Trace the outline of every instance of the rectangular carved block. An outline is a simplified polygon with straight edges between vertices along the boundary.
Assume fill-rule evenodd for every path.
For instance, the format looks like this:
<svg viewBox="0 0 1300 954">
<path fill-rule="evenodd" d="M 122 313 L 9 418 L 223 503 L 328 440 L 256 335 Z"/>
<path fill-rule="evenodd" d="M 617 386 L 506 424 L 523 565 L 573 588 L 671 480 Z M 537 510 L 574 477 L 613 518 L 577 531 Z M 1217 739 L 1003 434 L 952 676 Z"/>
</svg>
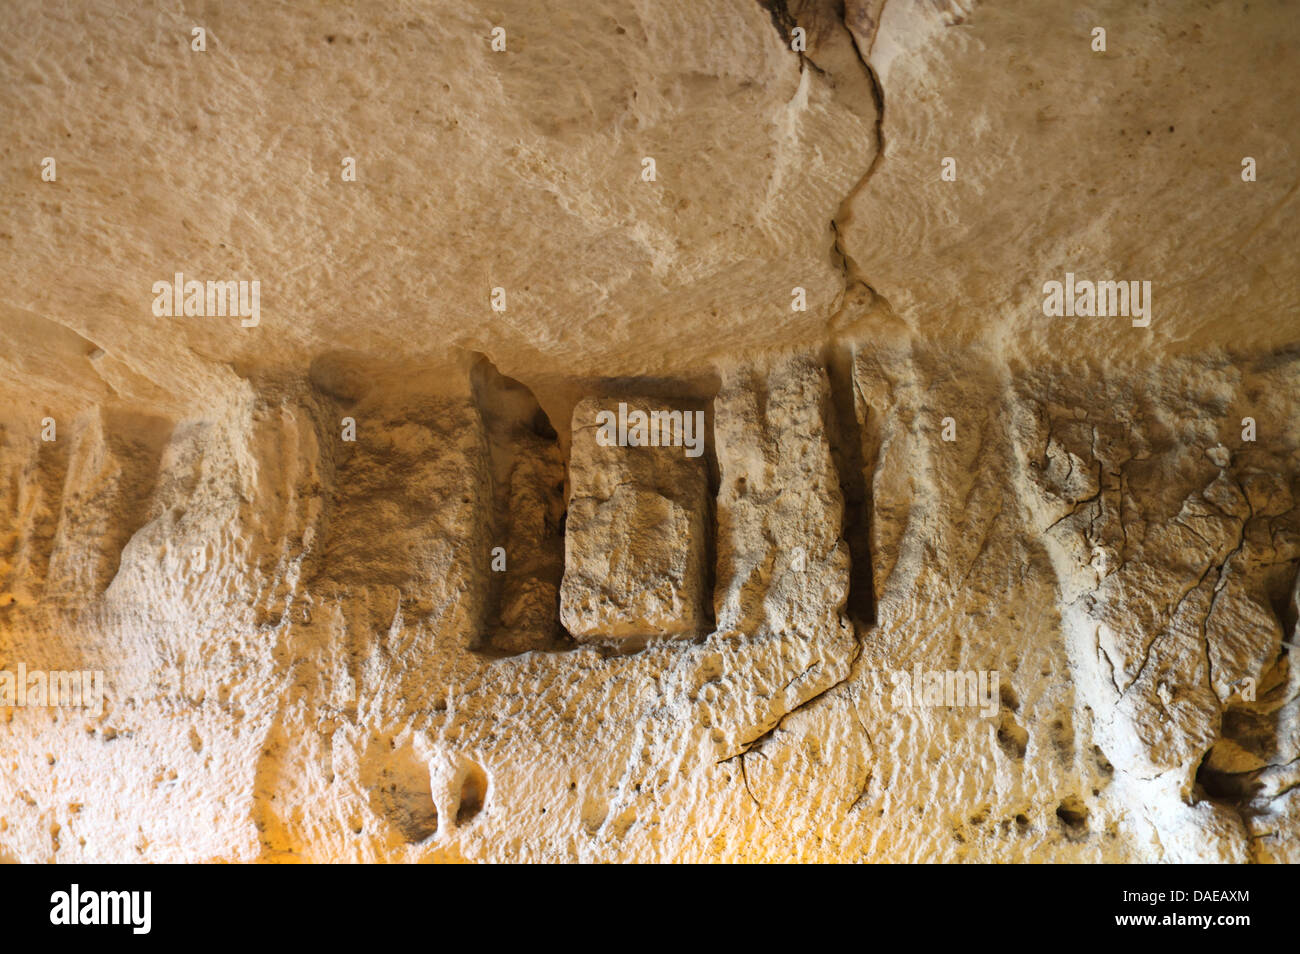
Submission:
<svg viewBox="0 0 1300 954">
<path fill-rule="evenodd" d="M 794 358 L 769 370 L 743 369 L 728 373 L 715 403 L 715 430 L 719 468 L 717 621 L 719 630 L 782 632 L 816 627 L 845 607 L 849 581 L 849 554 L 842 539 L 843 499 L 827 435 L 829 387 L 825 370 L 808 358 Z"/>
<path fill-rule="evenodd" d="M 561 590 L 561 620 L 573 636 L 582 640 L 693 634 L 711 629 L 708 594 L 711 526 L 707 466 L 704 454 L 703 411 L 676 402 L 641 398 L 583 400 L 574 411 L 564 575 Z M 611 415 L 620 416 L 620 403 L 630 428 L 610 427 Z M 641 420 L 657 423 L 654 434 L 636 427 Z M 617 438 L 622 430 L 629 446 L 619 446 Z M 651 446 L 638 446 L 646 435 Z M 681 411 L 670 419 L 665 411 Z M 680 441 L 672 444 L 673 428 Z"/>
<path fill-rule="evenodd" d="M 358 440 L 344 454 L 337 471 L 337 485 L 325 554 L 325 571 L 333 581 L 346 586 L 388 586 L 399 592 L 406 617 L 426 619 L 467 646 L 478 639 L 487 612 L 489 535 L 492 507 L 490 458 L 481 415 L 469 399 L 458 397 L 409 398 L 400 406 L 374 407 L 363 404 L 354 412 L 358 423 Z"/>
</svg>

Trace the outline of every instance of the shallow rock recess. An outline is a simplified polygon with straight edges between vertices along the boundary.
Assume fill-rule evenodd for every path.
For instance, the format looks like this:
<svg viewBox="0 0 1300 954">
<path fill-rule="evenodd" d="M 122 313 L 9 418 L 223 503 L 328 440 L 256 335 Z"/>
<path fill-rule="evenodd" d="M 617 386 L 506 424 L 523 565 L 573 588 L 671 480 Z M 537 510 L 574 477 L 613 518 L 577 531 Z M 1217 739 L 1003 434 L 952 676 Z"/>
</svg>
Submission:
<svg viewBox="0 0 1300 954">
<path fill-rule="evenodd" d="M 1284 0 L 1229 4 L 967 0 L 513 0 L 341 5 L 12 0 L 0 7 L 0 207 L 0 861 L 1300 861 L 1300 209 L 1300 17 Z M 17 673 L 102 673 L 76 706 L 18 696 Z"/>
</svg>

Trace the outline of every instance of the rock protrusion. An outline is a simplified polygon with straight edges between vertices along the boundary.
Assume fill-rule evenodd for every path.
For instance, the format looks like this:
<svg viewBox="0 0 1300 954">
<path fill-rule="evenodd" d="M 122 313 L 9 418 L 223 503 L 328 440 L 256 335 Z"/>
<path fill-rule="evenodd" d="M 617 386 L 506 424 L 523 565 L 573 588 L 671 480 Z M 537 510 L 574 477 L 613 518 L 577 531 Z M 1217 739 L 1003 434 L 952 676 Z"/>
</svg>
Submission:
<svg viewBox="0 0 1300 954">
<path fill-rule="evenodd" d="M 727 373 L 715 402 L 715 430 L 720 478 L 717 506 L 718 538 L 718 582 L 715 598 L 718 628 L 724 630 L 781 632 L 818 626 L 844 608 L 849 588 L 849 552 L 841 538 L 844 504 L 827 434 L 830 393 L 826 372 L 810 357 L 794 357 L 767 369 L 746 368 Z"/>
<path fill-rule="evenodd" d="M 639 417 L 689 429 L 691 440 L 706 441 L 707 433 L 698 433 L 705 413 L 693 402 L 633 397 L 583 399 L 574 410 L 570 467 L 570 495 L 566 527 L 564 576 L 561 591 L 561 618 L 569 633 L 579 639 L 630 639 L 701 634 L 712 628 L 709 598 L 712 522 L 706 456 L 688 456 L 688 446 L 657 441 L 659 446 L 636 446 L 636 438 L 620 443 L 612 431 L 604 430 L 598 415 L 607 414 L 633 422 L 624 437 L 633 435 Z"/>
</svg>

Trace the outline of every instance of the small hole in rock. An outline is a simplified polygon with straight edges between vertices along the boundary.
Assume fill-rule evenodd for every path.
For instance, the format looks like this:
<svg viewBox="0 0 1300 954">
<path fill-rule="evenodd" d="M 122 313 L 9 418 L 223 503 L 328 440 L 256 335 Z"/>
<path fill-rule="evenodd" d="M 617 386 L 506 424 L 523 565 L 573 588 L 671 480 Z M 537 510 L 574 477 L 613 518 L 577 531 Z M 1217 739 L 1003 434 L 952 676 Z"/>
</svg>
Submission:
<svg viewBox="0 0 1300 954">
<path fill-rule="evenodd" d="M 466 824 L 473 820 L 483 809 L 487 796 L 488 784 L 486 775 L 482 769 L 476 765 L 470 765 L 461 784 L 459 803 L 456 816 L 457 826 Z"/>
<path fill-rule="evenodd" d="M 1076 796 L 1068 796 L 1061 802 L 1056 811 L 1057 816 L 1067 828 L 1078 830 L 1086 829 L 1088 814 L 1087 806 Z"/>
</svg>

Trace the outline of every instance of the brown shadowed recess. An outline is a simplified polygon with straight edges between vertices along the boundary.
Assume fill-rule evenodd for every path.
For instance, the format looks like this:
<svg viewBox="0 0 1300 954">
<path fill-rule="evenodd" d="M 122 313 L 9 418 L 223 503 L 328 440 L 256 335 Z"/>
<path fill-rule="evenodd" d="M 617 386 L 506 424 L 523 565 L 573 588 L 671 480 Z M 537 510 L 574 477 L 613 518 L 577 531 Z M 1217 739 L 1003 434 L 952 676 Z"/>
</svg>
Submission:
<svg viewBox="0 0 1300 954">
<path fill-rule="evenodd" d="M 854 392 L 853 375 L 853 351 L 848 347 L 827 348 L 826 367 L 831 389 L 830 419 L 826 428 L 831 444 L 832 458 L 838 471 L 844 502 L 843 537 L 849 548 L 851 562 L 849 588 L 846 610 L 851 620 L 859 626 L 870 626 L 875 620 L 869 523 L 871 475 L 867 473 L 863 450 L 862 415 L 875 413 L 872 409 L 861 405 Z"/>
<path fill-rule="evenodd" d="M 485 556 L 491 568 L 504 558 L 505 571 L 490 569 L 488 606 L 484 632 L 476 648 L 490 655 L 565 648 L 571 643 L 559 624 L 559 589 L 564 560 L 565 484 L 564 464 L 555 428 L 528 387 L 499 373 L 486 356 L 481 356 L 471 370 L 472 391 L 487 435 L 492 483 L 491 551 Z"/>
</svg>

